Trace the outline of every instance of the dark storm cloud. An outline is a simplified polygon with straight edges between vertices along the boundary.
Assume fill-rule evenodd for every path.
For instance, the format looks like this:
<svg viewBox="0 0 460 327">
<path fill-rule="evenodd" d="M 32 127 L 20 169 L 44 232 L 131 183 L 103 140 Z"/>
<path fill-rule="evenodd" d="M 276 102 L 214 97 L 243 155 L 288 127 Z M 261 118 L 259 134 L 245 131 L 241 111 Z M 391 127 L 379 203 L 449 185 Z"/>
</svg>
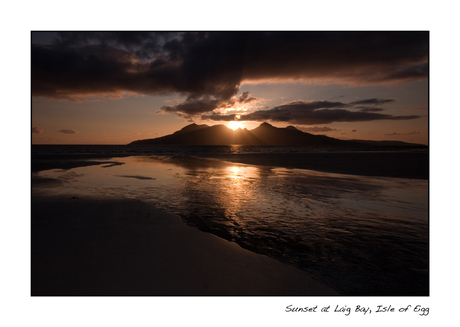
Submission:
<svg viewBox="0 0 460 327">
<path fill-rule="evenodd" d="M 335 122 L 357 122 L 381 120 L 407 120 L 421 117 L 416 115 L 406 116 L 397 116 L 366 111 L 354 111 L 343 108 L 352 107 L 352 105 L 338 102 L 317 101 L 309 102 L 295 101 L 278 106 L 268 110 L 261 110 L 250 113 L 246 115 L 241 115 L 240 120 L 246 120 L 263 121 L 286 122 L 304 125 L 323 124 L 327 124 Z"/>
<path fill-rule="evenodd" d="M 208 104 L 226 101 L 237 95 L 240 85 L 245 81 L 257 81 L 266 80 L 346 83 L 356 85 L 366 85 L 382 83 L 400 83 L 427 79 L 428 32 L 212 32 L 162 33 L 140 32 L 69 32 L 57 33 L 56 41 L 39 44 L 40 38 L 34 31 L 32 49 L 32 95 L 37 96 L 78 101 L 91 96 L 118 97 L 125 93 L 144 94 L 178 94 L 186 96 L 195 101 L 209 97 Z M 251 99 L 243 94 L 240 102 Z"/>
<path fill-rule="evenodd" d="M 352 85 L 366 85 L 386 83 L 402 83 L 427 79 L 427 56 L 428 50 L 427 33 L 406 34 L 392 33 L 323 33 L 293 33 L 284 37 L 281 32 L 268 35 L 258 35 L 256 42 L 252 43 L 251 53 L 256 53 L 245 63 L 252 68 L 245 71 L 244 78 L 248 80 L 307 80 L 322 83 L 344 83 Z M 280 46 L 269 47 L 275 44 Z"/>
<path fill-rule="evenodd" d="M 158 53 L 162 53 L 162 44 L 171 40 L 175 37 L 177 37 L 177 33 L 165 32 L 125 32 L 121 31 L 117 32 L 58 32 L 59 38 L 55 40 L 55 44 L 61 47 L 78 47 L 96 44 L 104 46 L 110 46 L 127 50 L 132 52 L 137 56 L 141 58 L 149 58 L 153 57 Z"/>
<path fill-rule="evenodd" d="M 174 85 L 174 79 L 170 76 L 175 69 L 167 64 L 158 65 L 155 69 L 157 73 L 157 79 L 149 78 L 149 66 L 154 65 L 157 61 L 147 64 L 138 62 L 135 55 L 128 51 L 107 46 L 99 46 L 90 45 L 73 49 L 65 48 L 55 48 L 36 46 L 32 46 L 32 94 L 57 99 L 80 100 L 86 96 L 94 95 L 109 96 L 119 96 L 125 92 L 142 93 L 149 93 L 153 87 L 157 93 L 169 93 L 176 89 Z M 161 82 L 158 80 L 164 77 Z"/>
<path fill-rule="evenodd" d="M 190 33 L 180 36 L 180 43 L 177 38 L 179 34 L 135 33 L 94 33 L 90 32 L 74 33 L 61 33 L 61 38 L 51 45 L 42 46 L 38 44 L 32 44 L 32 94 L 45 97 L 78 101 L 90 96 L 119 97 L 125 93 L 146 94 L 168 94 L 177 93 L 194 98 L 209 96 L 222 100 L 228 100 L 238 92 L 241 76 L 235 68 L 236 63 L 218 52 L 214 45 L 203 44 L 204 33 Z"/>
</svg>

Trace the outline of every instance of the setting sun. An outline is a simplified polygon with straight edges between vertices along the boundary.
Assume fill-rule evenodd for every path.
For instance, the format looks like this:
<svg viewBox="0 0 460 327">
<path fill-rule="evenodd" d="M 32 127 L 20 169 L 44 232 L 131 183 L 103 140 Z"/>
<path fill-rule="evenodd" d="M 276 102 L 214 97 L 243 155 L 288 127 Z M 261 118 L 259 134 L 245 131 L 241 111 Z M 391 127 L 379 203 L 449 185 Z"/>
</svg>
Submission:
<svg viewBox="0 0 460 327">
<path fill-rule="evenodd" d="M 239 129 L 237 128 L 242 128 L 242 122 L 240 121 L 230 121 L 228 127 L 234 130 Z"/>
</svg>

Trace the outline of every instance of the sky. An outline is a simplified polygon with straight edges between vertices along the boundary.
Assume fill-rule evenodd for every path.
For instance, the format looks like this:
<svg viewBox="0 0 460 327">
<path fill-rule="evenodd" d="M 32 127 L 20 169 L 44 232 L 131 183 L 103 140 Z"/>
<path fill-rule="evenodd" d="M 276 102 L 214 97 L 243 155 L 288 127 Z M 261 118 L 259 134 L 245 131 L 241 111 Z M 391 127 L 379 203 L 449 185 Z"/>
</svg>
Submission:
<svg viewBox="0 0 460 327">
<path fill-rule="evenodd" d="M 343 32 L 339 31 L 317 32 L 255 32 L 66 32 L 31 32 L 32 144 L 127 144 L 134 140 L 152 138 L 170 134 L 193 122 L 206 125 L 224 124 L 231 128 L 255 128 L 264 121 L 278 127 L 294 126 L 303 131 L 342 139 L 397 140 L 414 143 L 428 144 L 428 106 L 429 96 L 428 73 L 429 33 L 425 31 L 387 32 Z"/>
</svg>

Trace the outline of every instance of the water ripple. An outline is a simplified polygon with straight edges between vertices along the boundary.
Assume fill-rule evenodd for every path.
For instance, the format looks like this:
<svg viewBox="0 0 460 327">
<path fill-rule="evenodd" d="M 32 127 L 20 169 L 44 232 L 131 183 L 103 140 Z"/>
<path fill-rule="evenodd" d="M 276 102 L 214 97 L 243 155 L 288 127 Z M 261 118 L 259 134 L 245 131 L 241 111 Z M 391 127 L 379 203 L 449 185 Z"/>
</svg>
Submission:
<svg viewBox="0 0 460 327">
<path fill-rule="evenodd" d="M 428 181 L 390 178 L 378 178 L 322 173 L 307 170 L 278 168 L 237 164 L 217 160 L 174 155 L 170 156 L 127 157 L 121 160 L 124 164 L 104 168 L 93 166 L 75 168 L 65 172 L 52 170 L 39 173 L 44 177 L 62 179 L 68 191 L 130 197 L 149 202 L 164 210 L 179 214 L 186 223 L 235 242 L 253 251 L 264 254 L 321 276 L 345 293 L 355 295 L 428 295 Z"/>
</svg>

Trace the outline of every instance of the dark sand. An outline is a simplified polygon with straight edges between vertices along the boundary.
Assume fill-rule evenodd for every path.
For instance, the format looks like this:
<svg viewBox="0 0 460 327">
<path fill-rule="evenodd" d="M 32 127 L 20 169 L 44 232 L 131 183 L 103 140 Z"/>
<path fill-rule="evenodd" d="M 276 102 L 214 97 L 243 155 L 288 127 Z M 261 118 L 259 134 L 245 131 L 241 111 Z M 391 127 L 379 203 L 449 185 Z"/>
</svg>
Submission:
<svg viewBox="0 0 460 327">
<path fill-rule="evenodd" d="M 32 296 L 47 295 L 260 295 L 340 295 L 336 290 L 310 274 L 267 257 L 245 250 L 238 245 L 186 225 L 176 216 L 162 212 L 147 204 L 137 200 L 114 198 L 102 198 L 74 196 L 51 196 L 41 191 L 58 185 L 50 179 L 39 183 L 33 182 L 31 232 L 32 247 L 31 252 L 31 292 Z"/>
</svg>

